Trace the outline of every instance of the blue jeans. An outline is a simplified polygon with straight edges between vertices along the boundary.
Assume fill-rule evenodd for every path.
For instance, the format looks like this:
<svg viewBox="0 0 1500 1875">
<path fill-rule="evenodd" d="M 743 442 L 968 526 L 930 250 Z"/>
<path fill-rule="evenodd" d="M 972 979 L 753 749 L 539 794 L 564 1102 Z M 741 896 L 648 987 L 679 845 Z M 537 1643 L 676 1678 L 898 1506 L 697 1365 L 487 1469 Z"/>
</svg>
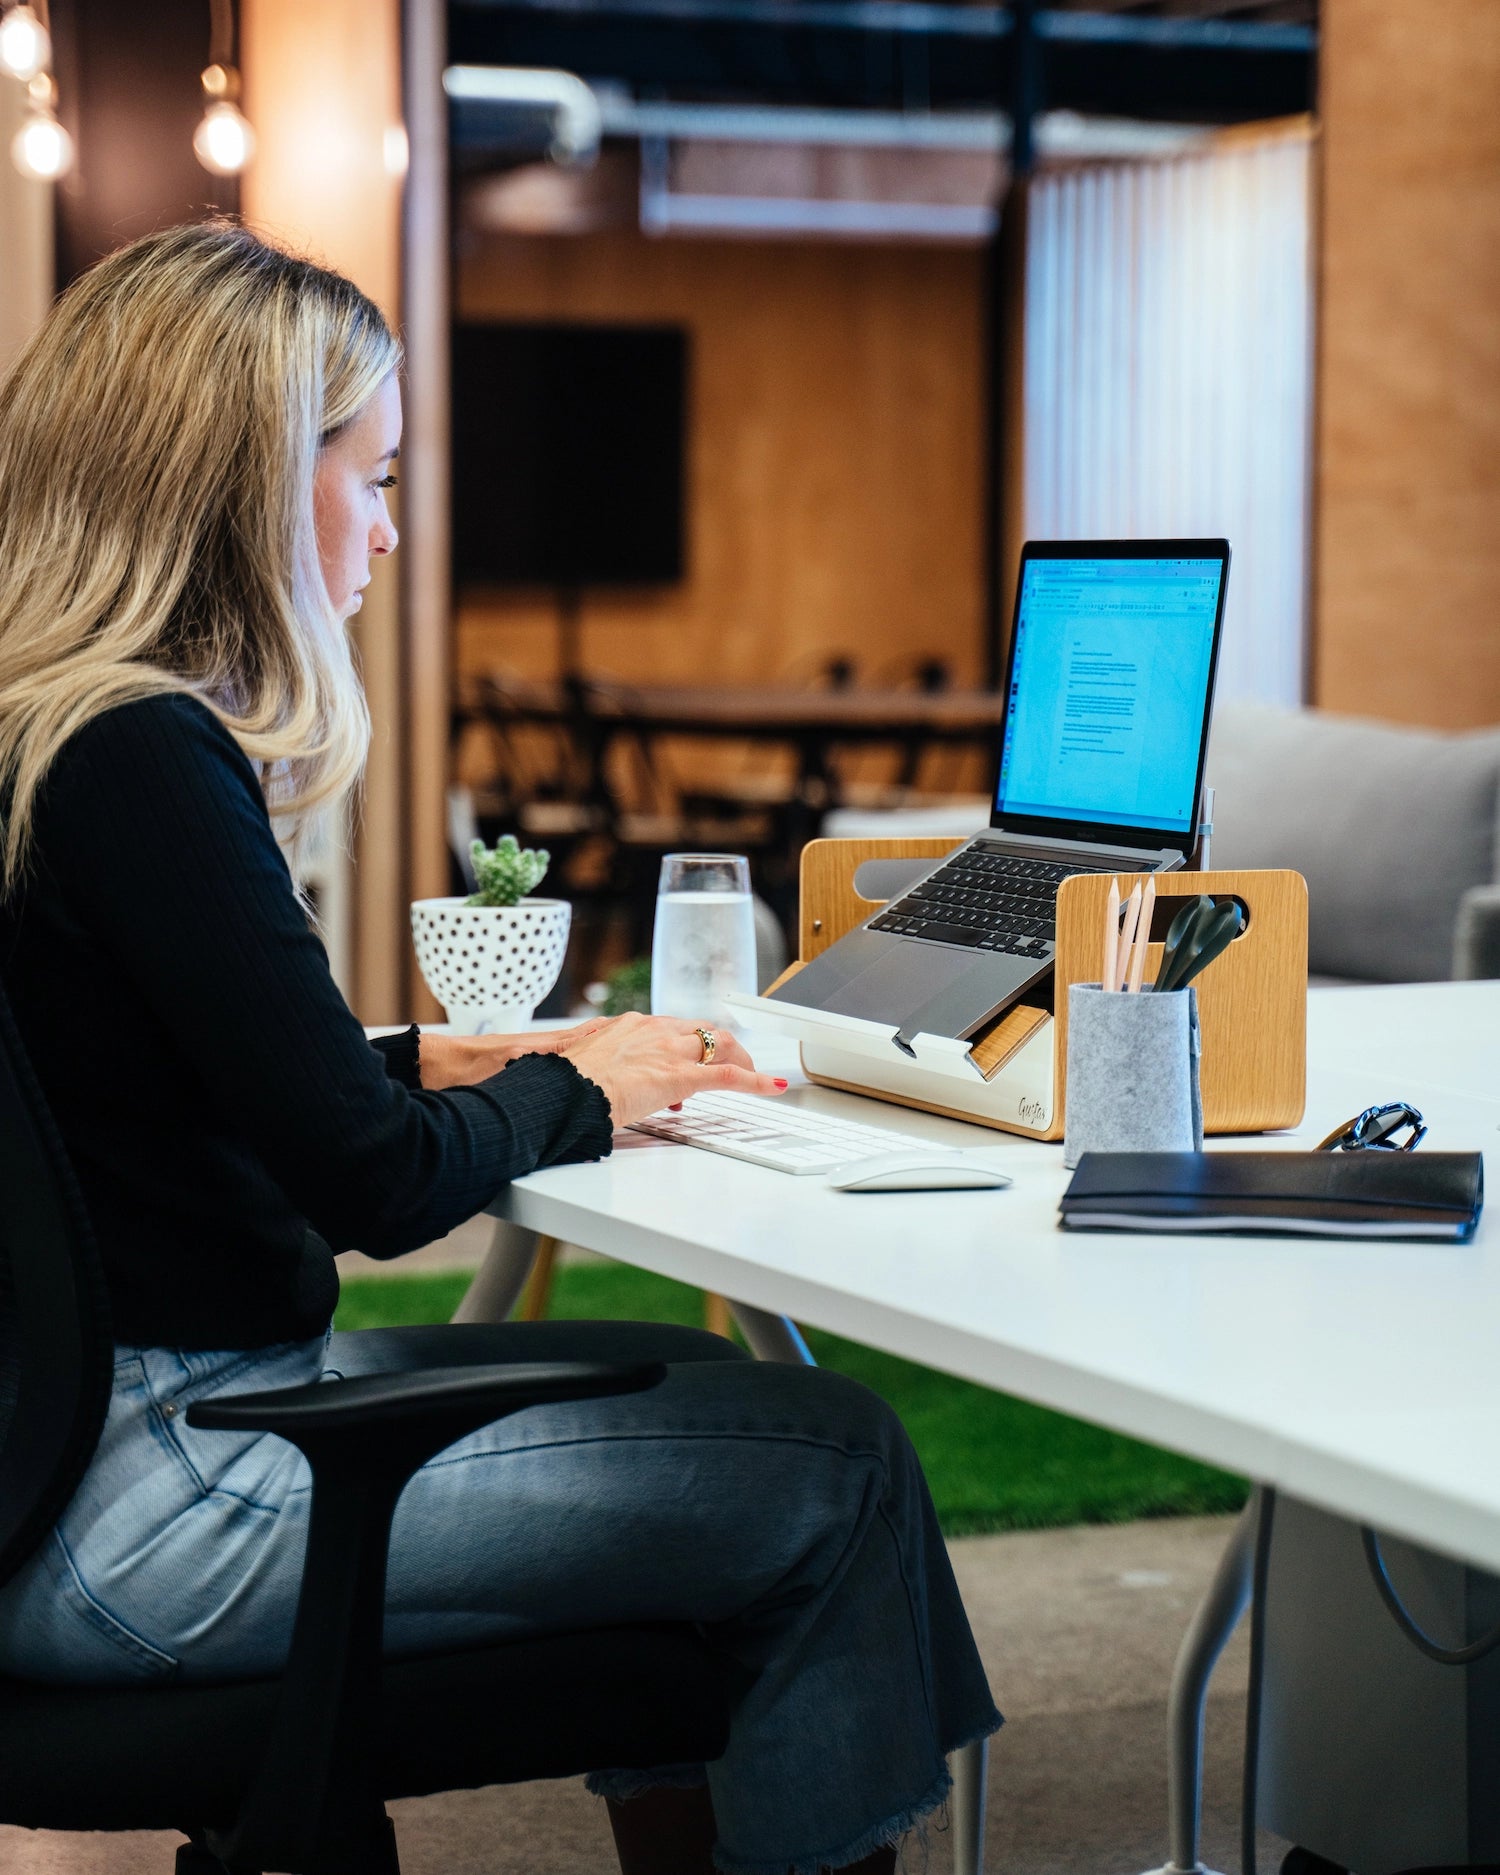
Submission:
<svg viewBox="0 0 1500 1875">
<path fill-rule="evenodd" d="M 945 1754 L 999 1726 L 918 1462 L 895 1415 L 868 1390 L 825 1370 L 747 1362 L 716 1336 L 641 1324 L 517 1324 L 517 1358 L 668 1359 L 668 1379 L 649 1393 L 530 1408 L 467 1437 L 430 1460 L 406 1487 L 393 1521 L 385 1643 L 392 1654 L 442 1650 L 578 1627 L 665 1619 L 698 1622 L 754 1676 L 732 1714 L 728 1750 L 712 1765 L 594 1774 L 591 1787 L 618 1798 L 659 1783 L 708 1781 L 719 1828 L 719 1863 L 744 1875 L 803 1875 L 846 1864 L 895 1839 L 941 1802 L 948 1788 Z M 276 1437 L 193 1430 L 186 1408 L 213 1393 L 300 1384 L 336 1370 L 323 1339 L 244 1353 L 119 1347 L 107 1424 L 88 1474 L 47 1543 L 0 1595 L 0 1671 L 51 1682 L 208 1681 L 273 1673 L 285 1657 L 305 1549 L 310 1473 L 298 1450 Z M 383 1336 L 334 1341 L 345 1372 Z"/>
</svg>

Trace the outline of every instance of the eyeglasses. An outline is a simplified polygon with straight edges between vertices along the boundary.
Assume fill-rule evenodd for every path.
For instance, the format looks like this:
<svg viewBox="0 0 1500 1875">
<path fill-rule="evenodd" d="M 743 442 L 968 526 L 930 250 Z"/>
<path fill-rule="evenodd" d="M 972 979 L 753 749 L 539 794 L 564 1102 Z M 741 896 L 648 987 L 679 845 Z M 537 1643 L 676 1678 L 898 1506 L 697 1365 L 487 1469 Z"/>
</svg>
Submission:
<svg viewBox="0 0 1500 1875">
<path fill-rule="evenodd" d="M 1428 1129 L 1419 1110 L 1403 1101 L 1368 1108 L 1336 1129 L 1320 1142 L 1316 1150 L 1339 1151 L 1375 1150 L 1388 1151 L 1409 1151 L 1415 1148 L 1426 1135 Z M 1399 1137 L 1407 1127 L 1410 1133 L 1405 1137 Z"/>
</svg>

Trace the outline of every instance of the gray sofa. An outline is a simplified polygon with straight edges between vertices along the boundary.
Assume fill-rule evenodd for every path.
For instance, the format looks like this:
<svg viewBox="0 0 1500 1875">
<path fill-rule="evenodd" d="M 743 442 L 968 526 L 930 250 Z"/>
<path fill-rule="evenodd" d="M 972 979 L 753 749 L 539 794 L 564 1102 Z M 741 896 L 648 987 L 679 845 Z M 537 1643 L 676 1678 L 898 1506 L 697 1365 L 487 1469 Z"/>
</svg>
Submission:
<svg viewBox="0 0 1500 1875">
<path fill-rule="evenodd" d="M 1292 866 L 1309 882 L 1309 972 L 1324 981 L 1419 981 L 1500 976 L 1500 729 L 1454 734 L 1396 727 L 1307 710 L 1290 711 L 1251 704 L 1225 704 L 1216 714 L 1206 776 L 1217 792 L 1210 863 L 1219 868 Z"/>
<path fill-rule="evenodd" d="M 1310 903 L 1310 973 L 1316 981 L 1419 981 L 1500 976 L 1500 728 L 1450 735 L 1323 714 L 1242 703 L 1218 707 L 1206 773 L 1217 794 L 1210 860 L 1215 867 L 1291 867 L 1307 877 Z M 967 835 L 987 825 L 988 803 L 975 801 L 888 813 L 839 810 L 826 817 L 825 834 L 844 837 Z"/>
</svg>

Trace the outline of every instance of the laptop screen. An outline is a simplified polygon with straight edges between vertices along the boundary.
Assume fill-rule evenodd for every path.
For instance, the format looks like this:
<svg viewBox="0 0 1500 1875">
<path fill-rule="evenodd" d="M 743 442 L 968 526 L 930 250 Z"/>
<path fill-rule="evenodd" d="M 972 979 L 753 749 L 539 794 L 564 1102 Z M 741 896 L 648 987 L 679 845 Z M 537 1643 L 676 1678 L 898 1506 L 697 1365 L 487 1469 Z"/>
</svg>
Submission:
<svg viewBox="0 0 1500 1875">
<path fill-rule="evenodd" d="M 1009 693 L 995 801 L 997 817 L 1157 830 L 1186 835 L 1193 829 L 1227 558 L 1055 557 L 1023 557 L 1009 673 Z"/>
</svg>

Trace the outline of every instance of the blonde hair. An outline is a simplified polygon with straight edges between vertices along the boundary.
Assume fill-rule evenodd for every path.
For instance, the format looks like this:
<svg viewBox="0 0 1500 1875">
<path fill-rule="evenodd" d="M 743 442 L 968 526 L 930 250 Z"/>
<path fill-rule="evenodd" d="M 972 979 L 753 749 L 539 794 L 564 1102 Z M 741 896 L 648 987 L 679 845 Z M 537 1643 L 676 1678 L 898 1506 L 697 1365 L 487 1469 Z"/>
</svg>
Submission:
<svg viewBox="0 0 1500 1875">
<path fill-rule="evenodd" d="M 112 254 L 68 287 L 0 387 L 0 803 L 5 804 L 0 891 L 14 888 L 29 857 L 38 790 L 61 747 L 93 718 L 123 703 L 170 691 L 199 697 L 258 766 L 271 813 L 289 817 L 292 847 L 311 809 L 341 797 L 358 782 L 369 742 L 369 717 L 345 627 L 330 603 L 321 575 L 313 517 L 313 478 L 320 445 L 358 413 L 400 361 L 400 347 L 377 307 L 342 276 L 285 252 L 231 223 L 172 227 Z"/>
</svg>

